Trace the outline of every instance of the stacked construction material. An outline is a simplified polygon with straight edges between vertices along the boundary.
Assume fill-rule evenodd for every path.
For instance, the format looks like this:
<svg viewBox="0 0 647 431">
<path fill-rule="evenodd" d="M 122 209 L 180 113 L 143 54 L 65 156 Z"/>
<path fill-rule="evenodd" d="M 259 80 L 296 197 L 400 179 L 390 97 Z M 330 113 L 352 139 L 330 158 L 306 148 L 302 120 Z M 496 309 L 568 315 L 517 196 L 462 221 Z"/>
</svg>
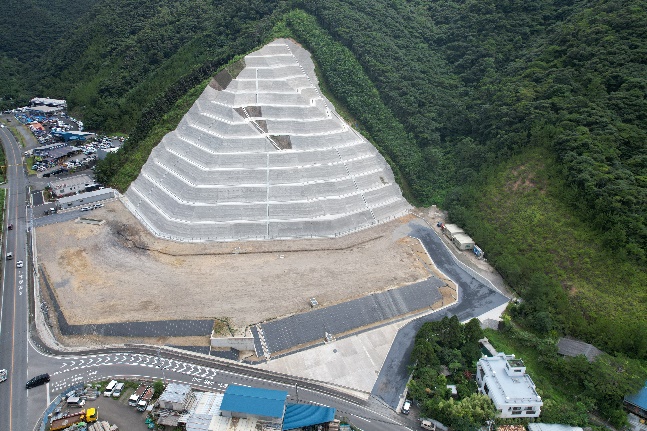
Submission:
<svg viewBox="0 0 647 431">
<path fill-rule="evenodd" d="M 165 136 L 151 154 L 140 174 L 127 191 L 125 201 L 130 210 L 157 236 L 180 241 L 221 241 L 335 237 L 379 224 L 407 214 L 410 209 L 394 179 L 391 169 L 375 148 L 341 119 L 320 92 L 309 53 L 289 40 L 279 39 L 244 58 L 238 65 L 218 74 L 183 118 L 176 129 Z"/>
</svg>

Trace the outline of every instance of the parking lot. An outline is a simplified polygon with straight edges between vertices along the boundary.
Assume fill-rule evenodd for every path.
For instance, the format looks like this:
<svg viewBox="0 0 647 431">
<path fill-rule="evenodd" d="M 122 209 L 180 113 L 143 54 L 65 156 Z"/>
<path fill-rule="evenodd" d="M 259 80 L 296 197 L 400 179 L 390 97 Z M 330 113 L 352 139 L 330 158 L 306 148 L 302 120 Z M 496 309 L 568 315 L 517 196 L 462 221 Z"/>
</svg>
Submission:
<svg viewBox="0 0 647 431">
<path fill-rule="evenodd" d="M 144 421 L 147 417 L 147 413 L 138 412 L 134 407 L 128 406 L 128 399 L 133 392 L 133 388 L 122 393 L 121 397 L 118 400 L 111 397 L 105 397 L 101 394 L 94 399 L 87 399 L 85 404 L 82 408 L 78 407 L 68 406 L 66 402 L 61 402 L 61 412 L 65 412 L 74 413 L 87 408 L 94 407 L 98 409 L 98 421 L 108 421 L 111 425 L 116 424 L 120 430 L 144 431 L 148 429 Z"/>
</svg>

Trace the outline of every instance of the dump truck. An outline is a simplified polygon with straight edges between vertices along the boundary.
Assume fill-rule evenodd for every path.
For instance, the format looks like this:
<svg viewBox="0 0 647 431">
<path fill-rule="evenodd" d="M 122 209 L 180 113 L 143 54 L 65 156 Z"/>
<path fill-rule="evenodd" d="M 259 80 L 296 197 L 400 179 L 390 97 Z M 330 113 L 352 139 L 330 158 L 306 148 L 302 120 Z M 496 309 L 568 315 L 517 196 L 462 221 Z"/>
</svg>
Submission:
<svg viewBox="0 0 647 431">
<path fill-rule="evenodd" d="M 96 422 L 98 418 L 98 413 L 96 408 L 88 408 L 87 410 L 83 410 L 77 413 L 71 414 L 59 419 L 53 421 L 50 426 L 50 431 L 56 431 L 65 429 L 75 424 L 83 422 L 89 423 Z"/>
<path fill-rule="evenodd" d="M 136 390 L 130 397 L 128 402 L 129 406 L 131 406 L 136 407 L 138 403 L 146 391 L 149 387 L 148 385 L 144 384 L 140 384 L 138 388 Z"/>
<path fill-rule="evenodd" d="M 142 412 L 145 411 L 145 410 L 148 405 L 154 394 L 154 392 L 153 388 L 148 388 L 137 404 L 137 410 Z"/>
</svg>

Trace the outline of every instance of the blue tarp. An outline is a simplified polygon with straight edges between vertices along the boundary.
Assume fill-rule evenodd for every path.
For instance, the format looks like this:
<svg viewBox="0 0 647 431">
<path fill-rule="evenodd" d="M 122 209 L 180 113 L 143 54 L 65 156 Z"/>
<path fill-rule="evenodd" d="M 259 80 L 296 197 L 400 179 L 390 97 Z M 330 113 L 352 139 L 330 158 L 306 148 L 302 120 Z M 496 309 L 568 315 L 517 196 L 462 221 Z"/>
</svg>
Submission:
<svg viewBox="0 0 647 431">
<path fill-rule="evenodd" d="M 233 385 L 229 385 L 226 390 L 224 396 L 221 406 L 221 411 L 227 411 L 267 417 L 278 418 L 282 418 L 288 393 L 284 391 L 263 389 Z"/>
<path fill-rule="evenodd" d="M 644 410 L 647 410 L 647 381 L 642 389 L 642 390 L 635 394 L 626 396 L 624 400 Z"/>
<path fill-rule="evenodd" d="M 336 410 L 334 408 L 319 406 L 300 404 L 287 404 L 283 424 L 283 430 L 288 430 L 325 423 L 331 422 L 334 418 Z"/>
</svg>

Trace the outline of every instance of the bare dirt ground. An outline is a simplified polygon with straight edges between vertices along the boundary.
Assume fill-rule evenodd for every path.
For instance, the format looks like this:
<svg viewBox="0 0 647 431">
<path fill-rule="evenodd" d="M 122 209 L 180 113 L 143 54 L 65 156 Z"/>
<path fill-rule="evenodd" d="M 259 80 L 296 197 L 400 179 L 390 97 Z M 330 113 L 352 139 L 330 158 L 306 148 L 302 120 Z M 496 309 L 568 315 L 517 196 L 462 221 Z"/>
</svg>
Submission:
<svg viewBox="0 0 647 431">
<path fill-rule="evenodd" d="M 36 232 L 39 262 L 44 268 L 66 318 L 70 324 L 103 323 L 152 320 L 208 318 L 227 318 L 241 331 L 250 324 L 309 310 L 308 298 L 315 297 L 324 306 L 421 280 L 429 275 L 428 267 L 414 250 L 416 241 L 406 236 L 406 218 L 338 239 L 291 241 L 189 244 L 161 240 L 149 234 L 118 200 L 88 214 L 89 218 L 106 220 L 102 226 L 71 222 L 39 227 Z"/>
</svg>

